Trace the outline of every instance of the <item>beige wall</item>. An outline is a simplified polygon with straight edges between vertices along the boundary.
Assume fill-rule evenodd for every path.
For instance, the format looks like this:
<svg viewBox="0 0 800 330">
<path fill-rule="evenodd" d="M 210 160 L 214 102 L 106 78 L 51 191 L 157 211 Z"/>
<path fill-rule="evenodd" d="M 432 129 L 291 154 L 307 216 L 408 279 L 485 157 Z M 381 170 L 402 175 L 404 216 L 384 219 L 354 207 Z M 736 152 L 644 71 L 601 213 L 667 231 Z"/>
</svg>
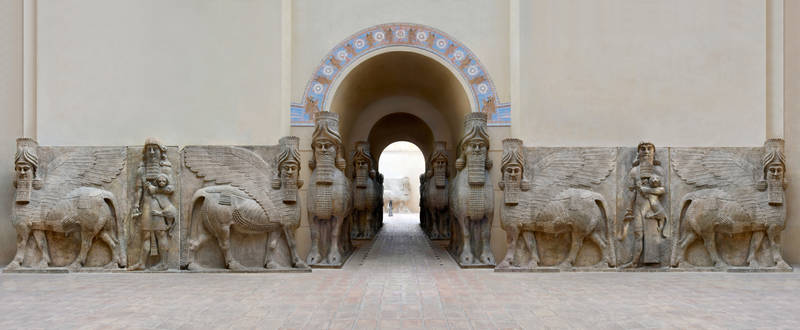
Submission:
<svg viewBox="0 0 800 330">
<path fill-rule="evenodd" d="M 765 138 L 765 4 L 761 1 L 708 0 L 640 1 L 620 0 L 596 1 L 520 0 L 519 57 L 520 83 L 518 100 L 513 100 L 512 131 L 529 145 L 552 146 L 603 146 L 634 145 L 641 140 L 649 140 L 660 146 L 759 146 Z"/>
<path fill-rule="evenodd" d="M 17 0 L 0 0 L 0 119 L 0 168 L 4 169 L 0 173 L 0 265 L 5 265 L 12 259 L 16 250 L 15 245 L 16 235 L 10 221 L 11 214 L 10 205 L 13 199 L 13 189 L 12 182 L 14 153 L 16 148 L 14 140 L 22 134 L 23 87 L 22 83 L 23 71 L 23 39 L 22 2 Z"/>
<path fill-rule="evenodd" d="M 786 153 L 788 168 L 787 174 L 791 180 L 787 193 L 789 215 L 787 219 L 787 226 L 783 234 L 783 253 L 788 262 L 795 264 L 800 263 L 800 1 L 785 1 L 784 57 L 785 65 L 784 76 L 785 106 L 784 110 L 785 116 L 785 124 L 784 128 L 786 143 Z"/>
<path fill-rule="evenodd" d="M 477 56 L 487 69 L 496 86 L 500 102 L 510 101 L 508 58 L 508 0 L 448 0 L 440 1 L 418 0 L 395 1 L 355 0 L 340 0 L 333 2 L 313 0 L 293 0 L 293 18 L 292 102 L 300 102 L 309 79 L 327 53 L 336 45 L 358 31 L 379 24 L 403 22 L 427 25 L 444 32 L 464 44 Z"/>
<path fill-rule="evenodd" d="M 281 1 L 162 1 L 154 0 L 132 1 L 71 0 L 67 1 L 38 1 L 38 137 L 42 145 L 140 144 L 146 136 L 159 136 L 168 144 L 273 144 L 289 131 L 280 116 L 288 116 L 288 105 L 281 105 Z"/>
</svg>

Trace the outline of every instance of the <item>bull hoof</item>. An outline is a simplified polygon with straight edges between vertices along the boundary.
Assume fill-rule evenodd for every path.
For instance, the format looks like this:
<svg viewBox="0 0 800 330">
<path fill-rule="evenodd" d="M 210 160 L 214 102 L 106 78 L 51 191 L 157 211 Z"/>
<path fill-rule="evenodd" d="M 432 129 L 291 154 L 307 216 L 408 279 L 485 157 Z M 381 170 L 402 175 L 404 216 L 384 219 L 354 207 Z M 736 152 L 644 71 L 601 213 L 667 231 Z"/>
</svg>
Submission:
<svg viewBox="0 0 800 330">
<path fill-rule="evenodd" d="M 48 262 L 44 260 L 40 260 L 36 265 L 35 268 L 47 268 L 49 267 L 49 263 Z"/>
<path fill-rule="evenodd" d="M 759 264 L 756 260 L 752 260 L 748 263 L 748 267 L 753 268 L 759 268 Z"/>
<path fill-rule="evenodd" d="M 281 268 L 279 264 L 273 261 L 269 261 L 265 266 L 265 268 L 270 269 L 274 269 Z"/>
<path fill-rule="evenodd" d="M 76 261 L 68 265 L 66 268 L 71 271 L 75 271 L 79 270 L 82 266 L 79 262 Z"/>
<path fill-rule="evenodd" d="M 484 264 L 491 265 L 495 264 L 494 256 L 489 254 L 485 254 L 480 257 L 480 261 Z"/>
<path fill-rule="evenodd" d="M 248 268 L 244 266 L 238 262 L 232 259 L 228 265 L 228 269 L 236 271 L 243 271 L 247 269 Z"/>
<path fill-rule="evenodd" d="M 501 263 L 497 265 L 497 268 L 510 268 L 511 266 L 511 261 L 508 259 L 504 259 Z"/>
<path fill-rule="evenodd" d="M 17 261 L 12 261 L 12 262 L 8 264 L 5 268 L 5 269 L 10 270 L 16 270 L 20 268 L 21 267 L 19 262 Z"/>
<path fill-rule="evenodd" d="M 459 259 L 461 264 L 472 264 L 473 260 L 473 258 L 470 253 L 466 252 L 462 252 Z"/>
<path fill-rule="evenodd" d="M 539 261 L 537 260 L 532 260 L 527 264 L 527 268 L 531 269 L 538 268 L 539 266 Z"/>
<path fill-rule="evenodd" d="M 564 261 L 561 263 L 559 265 L 560 268 L 571 268 L 573 267 L 573 263 L 567 260 L 568 261 Z"/>
<path fill-rule="evenodd" d="M 165 263 L 160 263 L 152 267 L 152 270 L 157 271 L 165 271 L 168 269 L 168 265 Z"/>
<path fill-rule="evenodd" d="M 340 253 L 338 252 L 333 252 L 329 254 L 328 260 L 330 264 L 335 265 L 339 264 L 342 260 L 342 257 Z"/>
<path fill-rule="evenodd" d="M 729 267 L 727 266 L 729 265 L 722 261 L 716 261 L 714 264 L 714 268 L 723 269 Z"/>
<path fill-rule="evenodd" d="M 321 263 L 321 255 L 317 252 L 311 252 L 307 257 L 306 261 L 308 265 L 313 265 Z"/>
<path fill-rule="evenodd" d="M 194 262 L 192 262 L 187 265 L 187 269 L 193 271 L 198 271 L 203 270 L 203 266 L 202 268 L 198 263 Z"/>
<path fill-rule="evenodd" d="M 301 260 L 297 259 L 299 260 L 295 260 L 294 267 L 295 268 L 302 269 L 306 269 L 310 267 L 307 264 Z"/>
<path fill-rule="evenodd" d="M 781 269 L 787 270 L 792 268 L 791 267 L 791 266 L 783 260 L 779 260 L 776 264 L 776 268 Z"/>
<path fill-rule="evenodd" d="M 140 270 L 144 270 L 144 268 L 145 268 L 143 263 L 137 263 L 127 268 L 130 270 L 135 271 Z"/>
<path fill-rule="evenodd" d="M 117 269 L 119 268 L 119 264 L 115 261 L 112 261 L 102 267 L 105 269 Z"/>
</svg>

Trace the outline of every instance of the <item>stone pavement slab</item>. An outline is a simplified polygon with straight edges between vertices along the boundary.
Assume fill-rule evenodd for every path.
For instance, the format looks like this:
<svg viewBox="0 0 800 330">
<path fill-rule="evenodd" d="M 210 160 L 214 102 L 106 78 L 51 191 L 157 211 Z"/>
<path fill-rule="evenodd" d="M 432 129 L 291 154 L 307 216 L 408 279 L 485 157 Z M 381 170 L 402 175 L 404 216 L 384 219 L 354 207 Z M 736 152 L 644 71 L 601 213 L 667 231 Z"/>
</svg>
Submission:
<svg viewBox="0 0 800 330">
<path fill-rule="evenodd" d="M 496 273 L 489 269 L 461 270 L 438 244 L 430 244 L 419 228 L 415 214 L 386 217 L 386 225 L 376 239 L 361 246 L 342 269 L 315 269 L 310 274 L 146 273 L 0 274 L 0 329 L 37 328 L 122 329 L 291 329 L 510 329 L 569 328 L 592 329 L 665 328 L 800 328 L 800 273 L 630 273 L 626 272 L 584 273 Z"/>
</svg>

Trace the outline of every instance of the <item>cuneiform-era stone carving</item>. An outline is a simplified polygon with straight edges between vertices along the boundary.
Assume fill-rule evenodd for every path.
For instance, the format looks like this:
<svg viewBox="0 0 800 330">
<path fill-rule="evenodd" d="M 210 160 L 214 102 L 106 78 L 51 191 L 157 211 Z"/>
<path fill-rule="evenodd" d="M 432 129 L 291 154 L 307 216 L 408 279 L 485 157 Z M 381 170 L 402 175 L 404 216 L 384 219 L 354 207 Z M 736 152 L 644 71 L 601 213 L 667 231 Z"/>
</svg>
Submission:
<svg viewBox="0 0 800 330">
<path fill-rule="evenodd" d="M 44 268 L 69 262 L 62 259 L 75 252 L 63 250 L 75 248 L 73 244 L 49 244 L 46 232 L 64 233 L 63 237 L 76 232 L 80 238 L 79 251 L 67 267 L 77 269 L 85 265 L 95 237 L 107 244 L 110 249 L 110 260 L 105 264 L 105 268 L 115 268 L 126 265 L 120 242 L 122 223 L 121 208 L 114 193 L 104 189 L 110 187 L 124 169 L 126 158 L 125 148 L 108 147 L 100 148 L 49 148 L 53 157 L 47 162 L 40 162 L 40 149 L 35 140 L 24 138 L 17 140 L 17 152 L 15 158 L 15 174 L 14 184 L 16 191 L 12 222 L 17 231 L 17 253 L 6 269 L 13 270 L 23 265 L 29 238 L 32 233 L 42 257 L 33 268 Z M 51 258 L 51 248 L 59 260 Z"/>
<path fill-rule="evenodd" d="M 387 212 L 391 214 L 391 209 L 398 213 L 409 213 L 410 211 L 408 205 L 410 198 L 410 181 L 408 177 L 401 178 L 387 178 L 384 180 L 383 195 L 384 204 L 387 208 Z"/>
<path fill-rule="evenodd" d="M 665 206 L 669 198 L 666 189 L 667 174 L 662 165 L 661 160 L 656 158 L 656 149 L 654 144 L 647 142 L 642 142 L 637 146 L 636 155 L 626 176 L 622 182 L 624 210 L 623 222 L 621 226 L 617 226 L 617 240 L 622 242 L 626 247 L 625 240 L 629 240 L 631 247 L 630 260 L 623 264 L 621 268 L 645 266 L 649 265 L 664 266 L 668 265 L 666 252 L 669 247 L 667 238 L 669 233 L 668 214 Z"/>
<path fill-rule="evenodd" d="M 351 232 L 351 238 L 356 239 L 370 239 L 377 233 L 381 226 L 382 222 L 382 186 L 378 181 L 377 165 L 369 150 L 369 143 L 365 141 L 360 141 L 356 143 L 353 153 L 353 208 Z"/>
<path fill-rule="evenodd" d="M 497 268 L 535 268 L 540 266 L 541 260 L 535 232 L 554 234 L 569 233 L 571 242 L 566 255 L 560 262 L 560 267 L 573 267 L 585 237 L 591 239 L 601 251 L 602 257 L 595 267 L 615 266 L 615 256 L 609 233 L 609 205 L 602 194 L 588 189 L 595 188 L 609 177 L 616 165 L 616 150 L 611 148 L 550 148 L 531 160 L 527 158 L 521 139 L 505 139 L 503 143 L 502 180 L 499 185 L 503 192 L 503 206 L 501 210 L 501 224 L 507 235 L 507 253 Z"/>
<path fill-rule="evenodd" d="M 257 270 L 239 262 L 232 251 L 232 234 L 258 235 L 268 233 L 265 258 L 261 265 L 269 269 L 303 268 L 307 267 L 296 251 L 295 231 L 300 225 L 300 208 L 297 192 L 303 183 L 299 178 L 300 160 L 298 149 L 299 139 L 295 137 L 285 137 L 280 140 L 279 149 L 274 160 L 266 161 L 257 153 L 242 147 L 218 146 L 186 146 L 183 152 L 185 166 L 199 178 L 213 185 L 200 188 L 192 195 L 190 212 L 186 218 L 189 222 L 190 240 L 188 244 L 187 268 L 191 270 L 201 270 L 205 268 L 197 261 L 197 251 L 203 243 L 213 236 L 216 240 L 223 254 L 225 267 L 232 270 L 241 271 Z M 286 245 L 288 252 L 278 249 L 281 242 Z M 283 264 L 281 260 L 289 260 L 289 265 Z"/>
<path fill-rule="evenodd" d="M 346 164 L 341 136 L 338 130 L 338 114 L 329 112 L 317 112 L 315 120 L 315 125 L 311 144 L 313 152 L 312 158 L 309 162 L 309 166 L 312 171 L 308 193 L 308 217 L 310 221 L 311 237 L 311 248 L 307 260 L 308 265 L 331 266 L 341 266 L 352 249 L 350 241 L 350 232 L 344 224 L 352 209 L 352 191 L 349 181 L 344 172 Z"/>
<path fill-rule="evenodd" d="M 679 214 L 677 221 L 677 234 L 671 260 L 672 265 L 677 267 L 710 266 L 724 268 L 731 264 L 757 269 L 771 268 L 782 269 L 791 269 L 780 254 L 780 236 L 785 224 L 786 208 L 784 196 L 785 182 L 785 162 L 783 152 L 784 141 L 780 139 L 769 139 L 762 148 L 671 148 L 672 169 L 681 180 L 673 180 L 673 185 L 681 185 L 691 191 L 682 196 L 673 214 Z M 698 237 L 705 245 L 705 254 L 698 255 L 689 250 Z M 765 234 L 768 239 L 769 249 L 760 249 Z M 752 233 L 748 237 L 741 233 Z"/>
<path fill-rule="evenodd" d="M 450 239 L 450 217 L 448 203 L 448 189 L 449 179 L 448 156 L 446 150 L 446 142 L 438 141 L 435 144 L 434 150 L 430 156 L 428 168 L 421 180 L 420 208 L 422 229 L 431 239 Z M 426 221 L 422 222 L 423 217 Z"/>
<path fill-rule="evenodd" d="M 470 113 L 465 117 L 464 135 L 457 148 L 458 156 L 455 162 L 456 174 L 450 187 L 449 202 L 451 214 L 457 222 L 457 233 L 452 233 L 451 246 L 451 252 L 461 266 L 493 266 L 495 262 L 490 243 L 490 232 L 494 209 L 493 200 L 494 195 L 489 172 L 493 163 L 488 159 L 489 137 L 487 130 L 487 115 L 483 113 Z"/>
<path fill-rule="evenodd" d="M 152 256 L 158 256 L 159 260 L 157 264 L 152 266 L 153 270 L 168 270 L 169 242 L 176 220 L 177 210 L 172 201 L 172 197 L 177 185 L 174 179 L 173 167 L 167 156 L 167 147 L 155 138 L 148 138 L 145 142 L 142 154 L 142 161 L 136 171 L 134 180 L 135 192 L 131 217 L 138 226 L 139 230 L 138 251 L 134 264 L 130 266 L 129 270 L 139 270 L 147 268 L 147 261 Z"/>
</svg>

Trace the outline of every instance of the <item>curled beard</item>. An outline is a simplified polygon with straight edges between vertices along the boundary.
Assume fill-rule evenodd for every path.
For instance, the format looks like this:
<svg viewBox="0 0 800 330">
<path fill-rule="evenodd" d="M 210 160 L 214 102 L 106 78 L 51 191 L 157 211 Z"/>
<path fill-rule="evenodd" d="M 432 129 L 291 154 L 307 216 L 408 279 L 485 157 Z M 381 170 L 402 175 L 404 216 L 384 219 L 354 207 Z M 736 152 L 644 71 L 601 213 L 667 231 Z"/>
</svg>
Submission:
<svg viewBox="0 0 800 330">
<path fill-rule="evenodd" d="M 509 205 L 515 205 L 519 203 L 519 198 L 521 183 L 517 180 L 513 180 L 509 178 L 506 178 L 503 190 L 504 194 L 504 202 Z"/>
<path fill-rule="evenodd" d="M 161 175 L 161 168 L 160 163 L 158 159 L 154 159 L 148 156 L 147 156 L 144 162 L 145 170 L 145 177 L 148 181 L 155 180 L 160 173 Z"/>
<path fill-rule="evenodd" d="M 16 203 L 24 204 L 30 202 L 33 185 L 33 180 L 29 177 L 17 179 L 17 186 L 15 195 L 15 199 Z"/>
<path fill-rule="evenodd" d="M 335 167 L 335 163 L 333 157 L 324 156 L 318 157 L 316 166 L 314 170 L 316 177 L 316 183 L 331 184 L 333 183 L 334 175 L 334 171 L 339 169 Z"/>
<path fill-rule="evenodd" d="M 356 175 L 355 182 L 356 188 L 366 188 L 367 186 L 368 178 L 368 174 L 366 169 L 360 169 L 356 170 Z"/>
<path fill-rule="evenodd" d="M 485 183 L 486 163 L 486 153 L 473 154 L 475 153 L 470 153 L 466 155 L 467 161 L 468 183 L 473 186 L 481 186 Z"/>
<path fill-rule="evenodd" d="M 768 201 L 769 205 L 782 205 L 784 202 L 784 195 L 785 193 L 783 187 L 783 182 L 779 179 L 769 178 L 767 181 Z"/>
<path fill-rule="evenodd" d="M 433 180 L 436 187 L 437 188 L 445 188 L 446 186 L 446 179 L 445 175 L 444 170 L 440 170 L 434 169 L 434 173 Z"/>
<path fill-rule="evenodd" d="M 287 203 L 293 203 L 297 201 L 297 179 L 283 178 L 282 181 L 282 187 L 283 201 Z"/>
</svg>

